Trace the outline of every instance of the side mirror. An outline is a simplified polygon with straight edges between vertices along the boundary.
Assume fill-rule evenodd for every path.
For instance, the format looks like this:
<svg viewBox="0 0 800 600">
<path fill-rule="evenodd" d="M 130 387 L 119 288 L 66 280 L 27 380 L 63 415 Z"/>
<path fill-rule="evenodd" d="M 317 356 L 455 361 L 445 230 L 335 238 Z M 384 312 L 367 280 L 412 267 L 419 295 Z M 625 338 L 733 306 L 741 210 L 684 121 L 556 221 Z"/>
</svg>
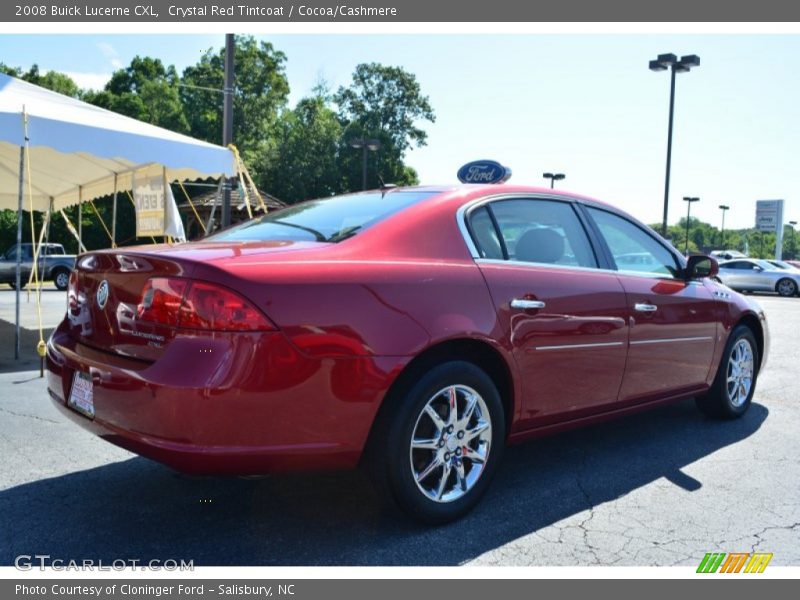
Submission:
<svg viewBox="0 0 800 600">
<path fill-rule="evenodd" d="M 719 271 L 719 267 L 718 263 L 713 257 L 702 255 L 693 255 L 688 258 L 687 265 L 685 270 L 687 279 L 700 279 L 708 277 L 713 277 L 717 275 Z"/>
<path fill-rule="evenodd" d="M 762 272 L 763 270 L 763 268 L 757 265 L 754 265 L 753 270 L 757 272 Z"/>
</svg>

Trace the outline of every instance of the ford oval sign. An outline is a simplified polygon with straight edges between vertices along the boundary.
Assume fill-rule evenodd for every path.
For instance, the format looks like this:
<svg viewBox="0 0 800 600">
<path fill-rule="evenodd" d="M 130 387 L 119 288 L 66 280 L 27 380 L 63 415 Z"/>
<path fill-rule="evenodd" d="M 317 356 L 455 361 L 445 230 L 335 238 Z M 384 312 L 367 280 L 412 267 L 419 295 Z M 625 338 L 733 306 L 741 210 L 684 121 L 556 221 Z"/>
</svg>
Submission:
<svg viewBox="0 0 800 600">
<path fill-rule="evenodd" d="M 458 179 L 463 183 L 478 184 L 489 184 L 502 183 L 509 179 L 511 175 L 511 169 L 507 168 L 495 161 L 489 160 L 471 161 L 460 168 L 457 174 Z"/>
</svg>

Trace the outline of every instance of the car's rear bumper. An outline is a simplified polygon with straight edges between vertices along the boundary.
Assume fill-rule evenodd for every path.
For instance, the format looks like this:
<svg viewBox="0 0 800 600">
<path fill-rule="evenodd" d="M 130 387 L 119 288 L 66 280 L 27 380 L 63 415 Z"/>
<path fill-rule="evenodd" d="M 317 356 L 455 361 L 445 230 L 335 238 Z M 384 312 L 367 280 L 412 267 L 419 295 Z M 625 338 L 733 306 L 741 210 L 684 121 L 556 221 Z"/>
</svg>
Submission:
<svg viewBox="0 0 800 600">
<path fill-rule="evenodd" d="M 380 401 L 404 360 L 366 357 L 315 359 L 304 356 L 290 344 L 282 333 L 219 334 L 214 337 L 184 336 L 175 339 L 157 362 L 147 363 L 96 350 L 72 339 L 64 328 L 57 329 L 47 344 L 47 389 L 55 405 L 78 424 L 115 444 L 185 472 L 211 474 L 259 474 L 287 470 L 350 468 L 357 464 Z M 66 405 L 76 370 L 91 374 L 95 417 L 91 420 Z"/>
</svg>

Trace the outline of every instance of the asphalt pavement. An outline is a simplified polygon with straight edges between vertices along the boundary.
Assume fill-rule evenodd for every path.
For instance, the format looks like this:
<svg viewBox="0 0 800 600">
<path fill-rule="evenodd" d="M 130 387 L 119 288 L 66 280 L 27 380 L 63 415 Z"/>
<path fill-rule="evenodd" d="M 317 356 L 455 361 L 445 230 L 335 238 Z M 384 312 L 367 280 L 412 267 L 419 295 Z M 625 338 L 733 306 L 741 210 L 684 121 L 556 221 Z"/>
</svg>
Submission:
<svg viewBox="0 0 800 600">
<path fill-rule="evenodd" d="M 753 405 L 743 419 L 722 423 L 702 416 L 691 401 L 509 448 L 492 487 L 476 510 L 460 522 L 437 528 L 424 528 L 382 509 L 360 473 L 293 474 L 253 480 L 187 477 L 100 440 L 65 419 L 49 402 L 43 381 L 29 364 L 4 360 L 0 388 L 0 564 L 9 565 L 18 554 L 44 554 L 63 559 L 190 559 L 200 565 L 697 565 L 706 552 L 773 552 L 772 565 L 800 565 L 800 482 L 798 385 L 800 298 L 759 297 L 772 324 L 773 344 L 768 366 L 760 378 Z M 46 325 L 54 327 L 64 310 L 64 293 L 47 293 Z M 0 292 L 0 319 L 4 317 L 10 292 Z M 2 346 L 8 346 L 10 326 L 1 322 Z"/>
</svg>

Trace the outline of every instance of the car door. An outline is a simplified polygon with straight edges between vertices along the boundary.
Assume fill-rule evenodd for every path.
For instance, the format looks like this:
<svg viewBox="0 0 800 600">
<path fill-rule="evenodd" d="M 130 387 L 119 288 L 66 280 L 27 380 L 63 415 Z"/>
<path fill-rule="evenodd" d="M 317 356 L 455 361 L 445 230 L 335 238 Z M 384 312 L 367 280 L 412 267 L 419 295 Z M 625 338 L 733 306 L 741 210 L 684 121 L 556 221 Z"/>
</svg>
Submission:
<svg viewBox="0 0 800 600">
<path fill-rule="evenodd" d="M 701 281 L 687 281 L 683 276 L 683 269 L 675 253 L 651 231 L 616 213 L 595 207 L 585 207 L 618 271 L 618 277 L 627 295 L 627 314 L 629 326 L 629 343 L 628 356 L 620 394 L 620 403 L 634 403 L 705 387 L 709 381 L 721 314 L 719 304 Z M 631 254 L 648 256 L 647 260 L 632 264 L 624 259 Z"/>
<path fill-rule="evenodd" d="M 729 261 L 720 265 L 719 274 L 719 278 L 727 285 L 733 289 L 745 289 L 747 275 L 749 271 L 746 261 Z"/>
<path fill-rule="evenodd" d="M 745 289 L 759 290 L 764 291 L 773 291 L 776 282 L 779 277 L 776 270 L 772 268 L 767 264 L 762 266 L 752 261 L 744 261 L 747 270 L 745 272 L 748 279 L 747 285 Z"/>
<path fill-rule="evenodd" d="M 624 289 L 612 271 L 599 269 L 599 262 L 581 218 L 572 203 L 552 199 L 511 198 L 496 200 L 473 209 L 468 216 L 469 226 L 478 249 L 476 261 L 484 276 L 522 377 L 523 391 L 519 429 L 596 412 L 616 402 L 624 370 L 628 337 Z"/>
</svg>

